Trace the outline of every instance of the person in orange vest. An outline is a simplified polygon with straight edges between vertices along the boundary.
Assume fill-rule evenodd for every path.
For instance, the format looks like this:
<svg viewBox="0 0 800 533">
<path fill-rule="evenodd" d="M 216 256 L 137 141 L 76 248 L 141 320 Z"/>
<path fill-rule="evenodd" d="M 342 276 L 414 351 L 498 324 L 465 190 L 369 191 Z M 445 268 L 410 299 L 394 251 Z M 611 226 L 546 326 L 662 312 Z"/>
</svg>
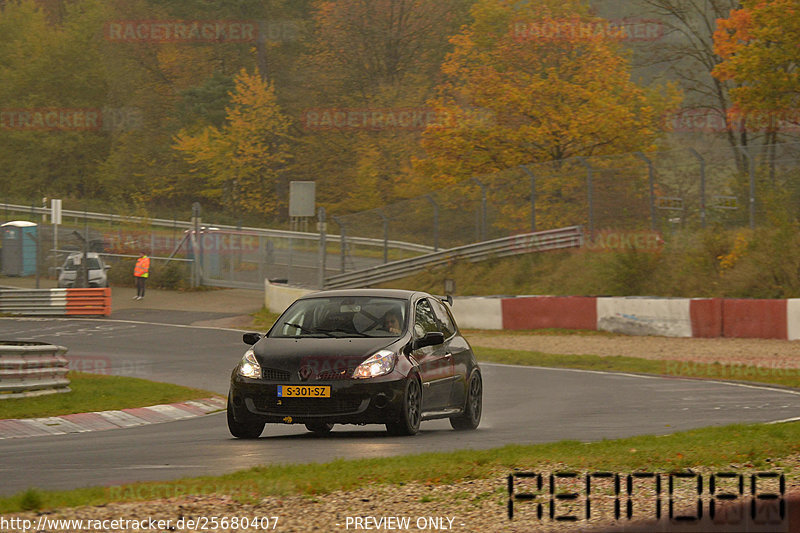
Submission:
<svg viewBox="0 0 800 533">
<path fill-rule="evenodd" d="M 134 275 L 136 283 L 137 295 L 132 299 L 139 300 L 143 299 L 145 292 L 145 285 L 146 281 L 149 276 L 150 263 L 150 259 L 143 250 L 137 260 L 134 269 Z"/>
</svg>

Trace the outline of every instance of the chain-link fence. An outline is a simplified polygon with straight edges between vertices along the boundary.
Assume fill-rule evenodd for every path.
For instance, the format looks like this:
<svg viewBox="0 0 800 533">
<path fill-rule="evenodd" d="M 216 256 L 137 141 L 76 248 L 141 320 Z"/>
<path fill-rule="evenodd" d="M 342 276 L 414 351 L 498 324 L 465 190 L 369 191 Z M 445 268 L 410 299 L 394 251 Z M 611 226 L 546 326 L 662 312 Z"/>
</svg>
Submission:
<svg viewBox="0 0 800 533">
<path fill-rule="evenodd" d="M 362 235 L 422 243 L 439 250 L 530 231 L 538 231 L 583 224 L 590 234 L 607 229 L 648 229 L 667 233 L 677 228 L 698 228 L 719 225 L 726 227 L 747 227 L 763 223 L 777 205 L 794 209 L 795 216 L 800 215 L 800 142 L 739 150 L 727 147 L 701 152 L 689 149 L 569 159 L 522 166 L 489 175 L 475 177 L 425 195 L 375 209 L 333 218 L 346 235 Z M 349 248 L 344 254 L 344 268 L 351 268 L 350 257 L 358 252 Z"/>
<path fill-rule="evenodd" d="M 104 280 L 98 277 L 88 281 L 92 284 L 133 285 L 133 264 L 141 251 L 152 257 L 150 286 L 176 289 L 204 285 L 261 289 L 265 279 L 316 288 L 320 277 L 320 234 L 308 231 L 290 231 L 217 225 L 201 221 L 147 219 L 109 214 L 65 210 L 60 224 L 54 225 L 50 219 L 50 208 L 5 203 L 0 205 L 5 224 L 3 233 L 2 274 L 11 276 L 32 275 L 58 280 L 65 267 L 74 269 L 76 261 L 66 264 L 69 257 L 86 252 L 99 255 L 102 262 L 110 267 Z M 350 242 L 367 250 L 363 256 L 350 261 L 357 268 L 381 263 L 382 240 L 353 237 Z M 330 249 L 328 253 L 326 275 L 337 274 L 338 250 Z M 25 241 L 29 246 L 17 250 L 12 241 L 20 232 L 10 230 L 22 225 L 26 227 Z M 395 257 L 395 248 L 407 246 L 403 243 L 389 243 Z M 73 274 L 68 283 L 80 278 Z M 411 244 L 411 249 L 424 249 Z M 26 222 L 37 224 L 33 229 Z"/>
<path fill-rule="evenodd" d="M 168 220 L 64 210 L 62 223 L 52 226 L 49 207 L 0 204 L 3 220 L 37 222 L 38 274 L 56 279 L 68 255 L 85 249 L 99 253 L 111 267 L 107 275 L 112 284 L 132 284 L 133 263 L 141 250 L 153 258 L 153 284 L 173 288 L 201 285 L 260 288 L 265 278 L 318 288 L 321 278 L 422 254 L 523 233 L 582 225 L 590 237 L 609 230 L 652 230 L 667 236 L 678 229 L 755 227 L 778 215 L 800 216 L 800 142 L 747 149 L 722 148 L 700 152 L 690 149 L 570 159 L 522 166 L 488 175 L 478 176 L 420 196 L 366 211 L 343 215 L 329 214 L 323 255 L 319 228 L 309 223 L 309 231 L 290 231 L 220 225 L 198 220 Z M 9 264 L 3 265 L 3 273 L 14 275 Z"/>
</svg>

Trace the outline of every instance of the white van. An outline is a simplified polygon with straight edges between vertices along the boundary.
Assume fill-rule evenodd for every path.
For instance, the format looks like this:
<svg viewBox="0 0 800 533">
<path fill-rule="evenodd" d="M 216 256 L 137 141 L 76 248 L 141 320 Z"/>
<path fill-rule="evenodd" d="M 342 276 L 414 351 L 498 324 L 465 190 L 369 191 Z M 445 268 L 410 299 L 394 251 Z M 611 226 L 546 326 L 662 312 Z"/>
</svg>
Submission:
<svg viewBox="0 0 800 533">
<path fill-rule="evenodd" d="M 86 255 L 88 274 L 89 288 L 95 288 L 108 287 L 107 270 L 112 267 L 105 264 L 97 252 L 88 252 Z M 83 260 L 83 252 L 77 252 L 69 254 L 63 266 L 59 268 L 58 285 L 59 288 L 74 288 L 78 272 L 78 268 Z"/>
</svg>

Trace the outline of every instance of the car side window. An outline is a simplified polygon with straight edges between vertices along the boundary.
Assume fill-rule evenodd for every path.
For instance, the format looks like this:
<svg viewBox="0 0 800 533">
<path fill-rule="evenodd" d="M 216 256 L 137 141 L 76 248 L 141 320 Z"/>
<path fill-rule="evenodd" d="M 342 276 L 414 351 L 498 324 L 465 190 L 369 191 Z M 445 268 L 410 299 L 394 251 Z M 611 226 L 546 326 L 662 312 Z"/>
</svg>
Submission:
<svg viewBox="0 0 800 533">
<path fill-rule="evenodd" d="M 445 340 L 455 334 L 456 328 L 454 323 L 444 304 L 439 301 L 434 299 L 430 301 L 439 324 L 440 331 L 444 334 Z"/>
<path fill-rule="evenodd" d="M 436 317 L 428 300 L 426 299 L 422 299 L 417 302 L 416 306 L 414 332 L 414 336 L 418 338 L 423 337 L 426 333 L 439 331 Z"/>
</svg>

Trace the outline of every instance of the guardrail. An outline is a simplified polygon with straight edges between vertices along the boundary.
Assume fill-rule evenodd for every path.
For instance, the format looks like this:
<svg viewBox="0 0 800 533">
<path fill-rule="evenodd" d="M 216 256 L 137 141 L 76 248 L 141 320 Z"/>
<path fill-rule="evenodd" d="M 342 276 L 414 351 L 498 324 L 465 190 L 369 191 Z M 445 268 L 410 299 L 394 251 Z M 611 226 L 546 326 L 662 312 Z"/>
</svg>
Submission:
<svg viewBox="0 0 800 533">
<path fill-rule="evenodd" d="M 0 400 L 14 398 L 34 396 L 70 391 L 69 381 L 66 377 L 68 369 L 68 361 L 63 355 L 68 351 L 66 347 L 44 343 L 34 342 L 0 341 Z"/>
<path fill-rule="evenodd" d="M 517 235 L 479 243 L 467 245 L 372 267 L 327 277 L 324 283 L 324 289 L 361 287 L 403 277 L 453 260 L 462 259 L 473 261 L 479 261 L 490 257 L 503 257 L 533 252 L 579 247 L 583 246 L 584 238 L 582 225 L 558 229 Z"/>
<path fill-rule="evenodd" d="M 70 288 L 68 289 L 12 289 L 0 290 L 0 313 L 31 316 L 39 315 L 44 316 L 77 316 L 100 315 L 107 316 L 111 314 L 111 288 Z"/>
<path fill-rule="evenodd" d="M 191 221 L 185 221 L 127 216 L 71 210 L 62 210 L 62 217 L 82 218 L 112 222 L 127 222 L 172 228 L 193 229 Z M 321 238 L 319 233 L 282 230 L 214 224 L 204 222 L 203 226 L 212 226 L 221 230 L 267 237 L 317 241 Z M 430 246 L 402 241 L 390 240 L 386 244 L 392 248 L 424 253 L 431 252 L 434 248 Z M 0 209 L 7 209 L 13 211 L 42 215 L 50 215 L 50 208 L 0 203 Z M 384 247 L 384 239 L 349 236 L 345 236 L 348 242 L 356 245 Z M 327 234 L 328 239 L 340 239 L 341 235 Z"/>
</svg>

